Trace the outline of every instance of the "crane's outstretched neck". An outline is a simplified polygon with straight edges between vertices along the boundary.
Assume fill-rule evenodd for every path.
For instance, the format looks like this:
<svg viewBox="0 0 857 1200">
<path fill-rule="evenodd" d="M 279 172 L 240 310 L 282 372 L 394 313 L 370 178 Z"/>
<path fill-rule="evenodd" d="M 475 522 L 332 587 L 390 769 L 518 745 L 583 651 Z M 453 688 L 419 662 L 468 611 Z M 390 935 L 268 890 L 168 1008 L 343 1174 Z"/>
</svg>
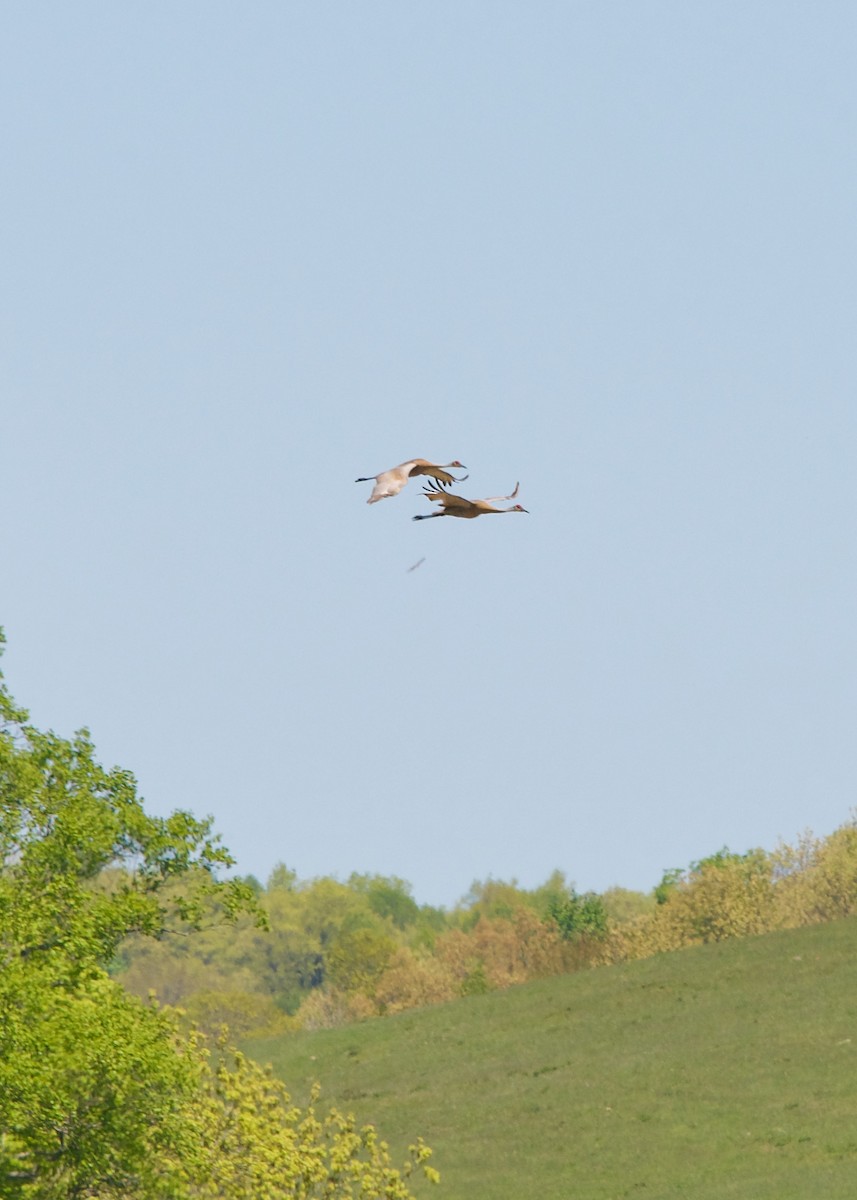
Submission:
<svg viewBox="0 0 857 1200">
<path fill-rule="evenodd" d="M 433 512 L 435 513 L 414 515 L 412 518 L 414 520 L 420 520 L 431 519 L 437 517 L 441 517 L 446 514 L 443 512 Z"/>
</svg>

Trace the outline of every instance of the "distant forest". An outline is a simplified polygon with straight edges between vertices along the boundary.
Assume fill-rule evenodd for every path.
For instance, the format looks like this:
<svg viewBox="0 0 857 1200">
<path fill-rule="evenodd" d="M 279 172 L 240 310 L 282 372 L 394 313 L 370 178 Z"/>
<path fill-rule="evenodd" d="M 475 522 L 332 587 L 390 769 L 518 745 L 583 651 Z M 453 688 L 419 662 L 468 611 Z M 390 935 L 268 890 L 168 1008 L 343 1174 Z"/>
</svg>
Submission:
<svg viewBox="0 0 857 1200">
<path fill-rule="evenodd" d="M 277 866 L 264 886 L 250 876 L 241 881 L 253 894 L 256 910 L 226 924 L 214 901 L 194 937 L 133 938 L 126 942 L 110 969 L 125 987 L 143 998 L 154 993 L 162 1003 L 181 1007 L 195 1025 L 212 1033 L 226 1025 L 234 1037 L 277 1034 L 295 1028 L 323 1028 L 505 987 L 532 979 L 638 958 L 691 945 L 820 922 L 847 915 L 857 909 L 857 825 L 851 821 L 824 839 L 805 835 L 797 844 L 736 854 L 725 847 L 682 870 L 669 871 L 648 895 L 616 887 L 600 894 L 578 894 L 560 871 L 532 891 L 498 879 L 474 883 L 467 897 L 451 911 L 416 904 L 409 885 L 400 878 L 355 874 L 343 883 L 332 878 L 301 880 L 285 866 Z"/>
</svg>

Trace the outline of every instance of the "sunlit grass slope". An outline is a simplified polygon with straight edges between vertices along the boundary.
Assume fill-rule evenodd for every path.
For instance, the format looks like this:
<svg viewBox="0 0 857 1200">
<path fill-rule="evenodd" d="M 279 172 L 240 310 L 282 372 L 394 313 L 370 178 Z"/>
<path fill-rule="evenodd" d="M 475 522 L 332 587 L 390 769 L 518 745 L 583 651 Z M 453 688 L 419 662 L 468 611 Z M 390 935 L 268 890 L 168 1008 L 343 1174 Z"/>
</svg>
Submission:
<svg viewBox="0 0 857 1200">
<path fill-rule="evenodd" d="M 374 1122 L 398 1153 L 419 1133 L 433 1146 L 442 1181 L 436 1200 L 598 1200 L 621 1197 L 765 1200 L 853 1200 L 857 1195 L 857 918 L 820 926 L 680 951 L 645 961 L 580 973 L 336 1030 L 249 1043 L 249 1053 L 272 1064 L 298 1102 L 306 1102 L 311 1081 L 321 1080 L 324 1100 L 355 1112 L 360 1122 Z"/>
</svg>

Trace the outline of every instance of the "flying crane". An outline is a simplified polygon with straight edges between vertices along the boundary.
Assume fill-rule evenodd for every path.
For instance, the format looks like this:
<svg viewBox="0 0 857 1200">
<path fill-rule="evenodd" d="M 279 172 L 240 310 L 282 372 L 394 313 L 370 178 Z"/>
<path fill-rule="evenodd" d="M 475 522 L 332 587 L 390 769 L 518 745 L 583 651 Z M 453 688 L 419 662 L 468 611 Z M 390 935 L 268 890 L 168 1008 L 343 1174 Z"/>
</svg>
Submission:
<svg viewBox="0 0 857 1200">
<path fill-rule="evenodd" d="M 438 465 L 421 458 L 415 458 L 374 476 L 357 478 L 356 482 L 375 481 L 375 486 L 367 502 L 371 504 L 385 498 L 397 495 L 412 477 L 423 475 L 433 478 L 438 486 L 463 482 L 468 476 L 458 479 L 448 473 L 447 468 L 467 469 L 457 460 L 447 464 Z"/>
<path fill-rule="evenodd" d="M 440 511 L 416 515 L 411 519 L 416 520 L 432 519 L 436 517 L 449 516 L 470 519 L 489 513 L 529 512 L 519 504 L 506 508 L 497 508 L 492 505 L 497 501 L 514 499 L 518 492 L 519 482 L 516 486 L 512 493 L 506 496 L 498 496 L 477 500 L 469 500 L 450 493 L 442 488 L 435 490 L 428 487 L 424 488 L 424 493 L 429 500 L 437 503 L 441 506 Z"/>
</svg>

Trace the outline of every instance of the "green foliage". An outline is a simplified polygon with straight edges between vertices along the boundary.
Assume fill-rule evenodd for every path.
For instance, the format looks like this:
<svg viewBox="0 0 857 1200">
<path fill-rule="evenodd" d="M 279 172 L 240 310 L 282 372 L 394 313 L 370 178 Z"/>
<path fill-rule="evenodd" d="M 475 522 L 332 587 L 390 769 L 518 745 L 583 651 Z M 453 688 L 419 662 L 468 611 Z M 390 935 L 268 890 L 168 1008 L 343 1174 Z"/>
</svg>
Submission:
<svg viewBox="0 0 857 1200">
<path fill-rule="evenodd" d="M 410 885 L 397 877 L 386 877 L 375 875 L 364 875 L 353 873 L 347 882 L 354 891 L 364 894 L 372 911 L 383 919 L 389 919 L 397 929 L 404 930 L 416 923 L 420 913 L 419 907 L 412 897 Z"/>
<path fill-rule="evenodd" d="M 172 1023 L 154 1009 L 146 1009 L 94 968 L 73 986 L 56 987 L 47 972 L 21 961 L 7 968 L 0 989 L 1 1032 L 0 1037 L 0 1195 L 48 1200 L 80 1196 L 158 1196 L 174 1185 L 174 1157 L 186 1150 L 187 1128 L 181 1111 L 196 1093 L 194 1062 L 174 1041 Z"/>
<path fill-rule="evenodd" d="M 466 974 L 460 985 L 459 992 L 463 996 L 486 994 L 491 988 L 486 974 L 484 962 L 476 962 L 472 969 Z"/>
<path fill-rule="evenodd" d="M 615 886 L 608 889 L 600 896 L 609 922 L 613 924 L 620 924 L 650 915 L 657 901 L 653 893 L 646 893 Z"/>
<path fill-rule="evenodd" d="M 57 981 L 71 981 L 92 962 L 110 960 L 125 937 L 134 930 L 158 937 L 172 920 L 192 926 L 199 923 L 212 897 L 229 917 L 252 903 L 252 892 L 243 881 L 218 882 L 214 870 L 233 861 L 211 833 L 210 822 L 179 811 L 166 818 L 149 817 L 138 799 L 133 775 L 117 768 L 107 771 L 96 762 L 89 734 L 84 729 L 69 740 L 33 728 L 2 685 L 0 689 L 0 852 L 3 868 L 0 878 L 0 917 L 4 938 L 0 954 L 16 953 L 50 967 Z M 126 863 L 128 869 L 108 887 L 100 885 L 101 873 L 118 863 Z M 167 884 L 175 884 L 166 903 Z"/>
<path fill-rule="evenodd" d="M 297 873 L 282 863 L 277 863 L 273 869 L 268 879 L 267 890 L 281 889 L 285 891 L 293 891 L 297 884 Z"/>
<path fill-rule="evenodd" d="M 297 1028 L 297 1023 L 278 1007 L 271 997 L 234 989 L 195 991 L 186 1004 L 185 1012 L 193 1026 L 211 1037 L 217 1037 L 225 1028 L 233 1040 L 249 1036 L 271 1036 Z"/>
<path fill-rule="evenodd" d="M 551 912 L 557 905 L 561 905 L 576 894 L 574 886 L 567 878 L 564 872 L 556 868 L 544 883 L 528 894 L 523 892 L 522 898 L 530 903 L 542 917 L 549 919 Z"/>
<path fill-rule="evenodd" d="M 160 935 L 172 920 L 195 925 L 206 903 L 215 899 L 227 913 L 250 904 L 245 885 L 217 881 L 214 869 L 231 861 L 211 833 L 209 824 L 180 811 L 165 819 L 151 818 L 142 809 L 131 773 L 101 768 L 86 730 L 69 740 L 35 729 L 2 684 L 0 688 L 0 1171 L 0 1186 L 6 1195 L 26 1197 L 123 1196 L 133 1187 L 142 1195 L 162 1195 L 170 1151 L 181 1146 L 185 1128 L 178 1113 L 194 1086 L 193 1065 L 175 1043 L 171 1025 L 162 1015 L 135 1002 L 106 977 L 104 967 L 131 931 Z M 123 872 L 107 871 L 124 862 Z"/>
<path fill-rule="evenodd" d="M 507 882 L 500 880 L 489 879 L 485 881 L 474 881 L 464 902 L 467 915 L 464 925 L 472 928 L 480 918 L 492 918 L 511 919 L 519 909 L 527 904 L 526 894 L 520 889 L 515 881 Z"/>
<path fill-rule="evenodd" d="M 784 925 L 799 925 L 837 919 L 857 912 L 857 823 L 853 820 L 824 839 L 815 839 L 808 833 L 804 834 L 796 846 L 780 845 L 771 857 L 771 866 L 778 908 Z"/>
<path fill-rule="evenodd" d="M 656 895 L 658 902 L 655 911 L 625 925 L 612 928 L 604 944 L 602 962 L 641 957 L 689 945 L 754 935 L 778 929 L 832 920 L 857 912 L 857 827 L 853 820 L 826 838 L 816 840 L 805 834 L 794 848 L 783 844 L 770 854 L 756 848 L 740 855 L 724 848 L 692 864 L 686 871 L 669 871 Z"/>
<path fill-rule="evenodd" d="M 573 894 L 564 900 L 552 902 L 549 911 L 551 917 L 559 929 L 563 938 L 569 940 L 582 937 L 601 939 L 606 935 L 608 924 L 607 914 L 601 898 L 592 892 L 582 895 Z"/>
<path fill-rule="evenodd" d="M 214 1066 L 198 1035 L 183 1033 L 177 1015 L 141 1002 L 108 977 L 106 965 L 127 960 L 124 940 L 133 934 L 157 947 L 170 929 L 199 930 L 198 938 L 212 937 L 217 921 L 244 919 L 244 934 L 259 937 L 263 915 L 254 906 L 255 885 L 249 880 L 221 881 L 216 871 L 232 862 L 205 822 L 181 811 L 161 820 L 145 814 L 130 773 L 101 767 L 85 730 L 69 740 L 36 730 L 12 700 L 0 677 L 0 1194 L 7 1200 L 270 1200 L 283 1195 L 331 1200 L 410 1200 L 406 1174 L 393 1167 L 387 1149 L 370 1126 L 359 1130 L 352 1119 L 334 1111 L 323 1117 L 295 1108 L 280 1083 L 220 1044 Z M 282 1029 L 286 1019 L 269 997 L 209 991 L 196 993 L 198 1013 L 209 1023 L 226 1016 L 240 1026 L 239 1011 L 253 1028 Z M 407 1164 L 434 1180 L 427 1147 L 418 1142 Z"/>
<path fill-rule="evenodd" d="M 202 1069 L 202 1101 L 195 1113 L 198 1147 L 190 1162 L 191 1184 L 188 1195 L 195 1200 L 277 1200 L 285 1195 L 300 1200 L 351 1200 L 355 1197 L 378 1200 L 413 1200 L 406 1180 L 415 1166 L 429 1182 L 438 1182 L 439 1174 L 428 1164 L 432 1152 L 421 1140 L 410 1147 L 408 1160 L 402 1171 L 393 1166 L 387 1145 L 379 1139 L 374 1126 L 357 1127 L 354 1118 L 334 1109 L 321 1116 L 316 1111 L 319 1089 L 313 1086 L 305 1112 L 296 1106 L 280 1081 L 252 1060 L 220 1043 L 215 1067 L 205 1058 Z"/>
<path fill-rule="evenodd" d="M 665 904 L 669 899 L 679 885 L 684 875 L 684 871 L 680 868 L 674 868 L 665 871 L 659 884 L 655 887 L 654 892 L 655 899 L 658 904 Z"/>
<path fill-rule="evenodd" d="M 369 994 L 387 966 L 396 949 L 396 943 L 383 932 L 368 927 L 341 931 L 327 953 L 327 976 L 331 984 L 342 991 Z"/>
</svg>

